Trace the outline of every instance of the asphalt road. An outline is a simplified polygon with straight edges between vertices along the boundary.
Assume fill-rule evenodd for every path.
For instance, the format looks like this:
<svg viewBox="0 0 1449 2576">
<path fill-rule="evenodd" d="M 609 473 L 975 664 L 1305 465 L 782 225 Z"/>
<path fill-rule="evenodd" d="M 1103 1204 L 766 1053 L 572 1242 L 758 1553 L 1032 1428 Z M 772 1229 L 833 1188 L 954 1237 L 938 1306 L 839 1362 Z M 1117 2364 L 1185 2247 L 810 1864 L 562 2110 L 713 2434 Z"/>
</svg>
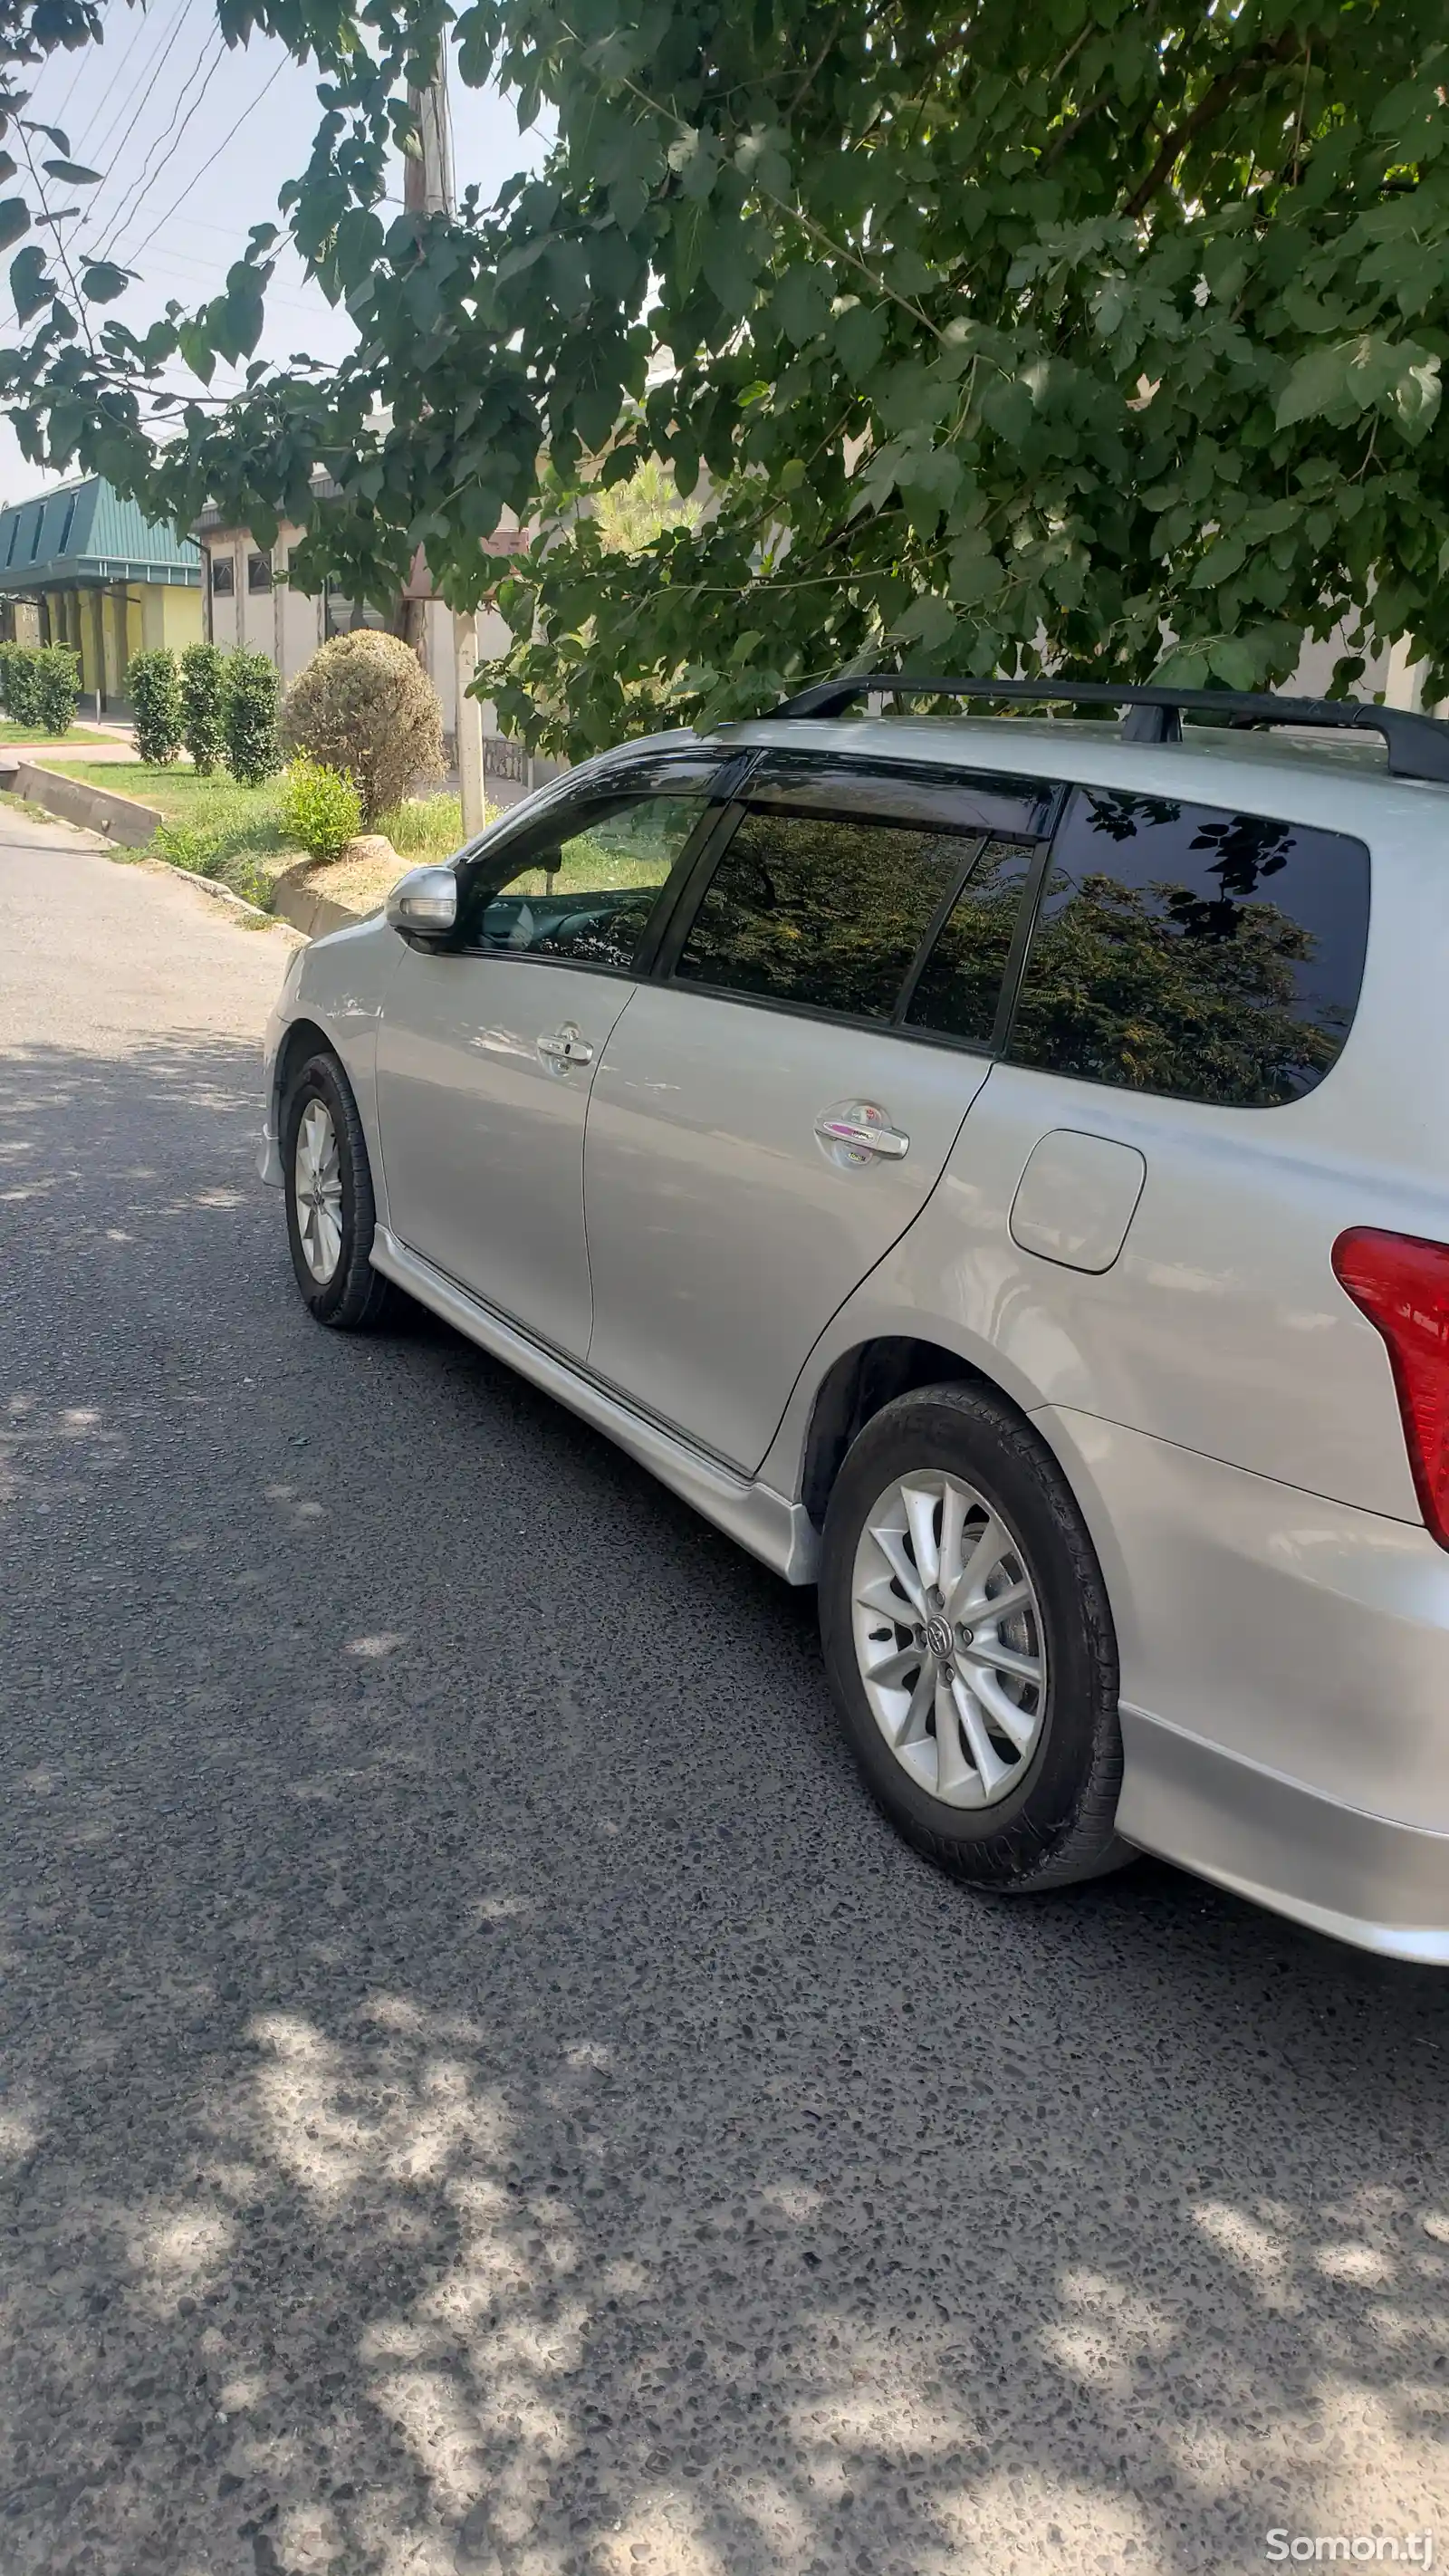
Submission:
<svg viewBox="0 0 1449 2576">
<path fill-rule="evenodd" d="M 1053 1902 L 973 1901 L 901 1847 L 863 1798 L 831 1724 L 806 1596 L 792 1595 L 566 1414 L 425 1319 L 370 1343 L 319 1332 L 293 1293 L 278 1201 L 253 1179 L 258 1033 L 286 957 L 283 933 L 243 929 L 182 881 L 115 862 L 8 814 L 0 825 L 0 1400 L 8 1411 L 0 1879 L 6 1899 L 0 2113 L 0 2566 L 3 2576 L 506 2572 L 506 2576 L 989 2576 L 1011 2570 L 1243 2571 L 1266 2563 L 1265 2535 L 1449 2534 L 1449 1985 L 1354 1959 L 1156 1865 Z"/>
</svg>

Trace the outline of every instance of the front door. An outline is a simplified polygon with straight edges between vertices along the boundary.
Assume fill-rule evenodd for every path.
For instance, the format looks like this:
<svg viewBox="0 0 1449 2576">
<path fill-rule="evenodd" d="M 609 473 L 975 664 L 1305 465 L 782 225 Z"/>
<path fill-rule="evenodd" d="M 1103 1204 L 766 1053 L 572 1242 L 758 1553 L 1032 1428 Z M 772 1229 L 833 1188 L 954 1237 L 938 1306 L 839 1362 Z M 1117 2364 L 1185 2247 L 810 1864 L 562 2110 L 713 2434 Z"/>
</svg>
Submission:
<svg viewBox="0 0 1449 2576">
<path fill-rule="evenodd" d="M 583 1222 L 582 1151 L 589 1090 L 606 1044 L 631 998 L 635 956 L 676 861 L 706 817 L 713 769 L 697 760 L 649 764 L 642 789 L 611 771 L 608 786 L 582 785 L 463 864 L 458 936 L 445 951 L 407 948 L 386 991 L 377 1050 L 378 1110 L 390 1223 L 399 1238 L 458 1283 L 563 1352 L 582 1359 L 590 1336 L 591 1298 Z"/>
<path fill-rule="evenodd" d="M 925 1206 L 988 1069 L 1003 976 L 1049 794 L 1033 784 L 957 776 L 939 787 L 897 771 L 819 771 L 775 755 L 750 782 L 744 818 L 666 943 L 660 980 L 640 987 L 601 1049 L 590 1106 L 584 1192 L 595 1312 L 589 1367 L 727 1460 L 751 1472 L 766 1454 L 799 1369 L 828 1319 Z"/>
</svg>

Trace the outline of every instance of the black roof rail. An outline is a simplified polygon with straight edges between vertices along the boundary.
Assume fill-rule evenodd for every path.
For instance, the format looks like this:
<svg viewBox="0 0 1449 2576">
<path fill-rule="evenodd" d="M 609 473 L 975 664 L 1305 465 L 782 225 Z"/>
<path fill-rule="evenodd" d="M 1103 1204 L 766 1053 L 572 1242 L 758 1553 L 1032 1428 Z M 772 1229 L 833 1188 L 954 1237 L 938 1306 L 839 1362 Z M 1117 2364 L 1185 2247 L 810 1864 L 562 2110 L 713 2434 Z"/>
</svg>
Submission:
<svg viewBox="0 0 1449 2576">
<path fill-rule="evenodd" d="M 1180 741 L 1184 714 L 1209 716 L 1230 726 L 1268 725 L 1378 732 L 1386 741 L 1390 774 L 1449 785 L 1449 721 L 1364 702 L 1099 682 L 955 678 L 878 671 L 819 682 L 768 710 L 770 718 L 828 718 L 840 714 L 855 699 L 874 694 L 937 695 L 1021 703 L 1114 706 L 1130 710 L 1123 735 L 1136 741 Z"/>
</svg>

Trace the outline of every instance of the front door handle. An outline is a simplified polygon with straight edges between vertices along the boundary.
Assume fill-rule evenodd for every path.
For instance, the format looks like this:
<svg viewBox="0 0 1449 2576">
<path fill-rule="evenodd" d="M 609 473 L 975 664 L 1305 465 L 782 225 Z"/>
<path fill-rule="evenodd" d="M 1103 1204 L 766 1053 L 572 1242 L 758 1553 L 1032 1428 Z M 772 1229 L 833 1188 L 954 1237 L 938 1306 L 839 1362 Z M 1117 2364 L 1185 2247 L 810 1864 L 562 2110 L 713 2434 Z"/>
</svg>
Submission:
<svg viewBox="0 0 1449 2576">
<path fill-rule="evenodd" d="M 537 1052 L 551 1068 L 563 1073 L 575 1065 L 586 1065 L 592 1062 L 595 1050 L 592 1045 L 583 1039 L 576 1024 L 567 1023 L 554 1032 L 540 1035 L 536 1042 Z"/>
<path fill-rule="evenodd" d="M 885 1113 L 870 1104 L 854 1104 L 847 1110 L 826 1112 L 816 1121 L 815 1134 L 841 1164 L 859 1164 L 874 1158 L 898 1161 L 909 1152 L 910 1137 L 890 1125 Z"/>
</svg>

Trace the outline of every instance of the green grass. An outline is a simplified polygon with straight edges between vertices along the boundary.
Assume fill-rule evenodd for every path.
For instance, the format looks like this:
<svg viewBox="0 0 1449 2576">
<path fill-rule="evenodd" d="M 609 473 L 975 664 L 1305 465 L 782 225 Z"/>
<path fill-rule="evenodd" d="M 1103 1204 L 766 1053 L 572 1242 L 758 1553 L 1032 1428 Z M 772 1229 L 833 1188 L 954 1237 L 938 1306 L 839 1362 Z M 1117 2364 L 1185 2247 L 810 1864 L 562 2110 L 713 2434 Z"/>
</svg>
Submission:
<svg viewBox="0 0 1449 2576">
<path fill-rule="evenodd" d="M 0 718 L 0 746 L 42 745 L 61 740 L 74 743 L 96 745 L 113 741 L 115 737 L 74 725 L 63 737 L 50 731 L 22 726 Z"/>
<path fill-rule="evenodd" d="M 441 794 L 409 801 L 380 818 L 375 828 L 387 836 L 395 848 L 413 864 L 452 857 L 466 840 L 459 797 Z"/>
<path fill-rule="evenodd" d="M 154 807 L 164 817 L 150 851 L 178 866 L 217 879 L 252 902 L 269 909 L 276 878 L 300 861 L 301 853 L 280 822 L 281 779 L 277 776 L 258 787 L 240 787 L 224 771 L 205 778 L 185 766 L 99 764 L 59 757 L 47 765 L 59 772 Z M 406 866 L 451 856 L 464 842 L 459 799 L 440 795 L 411 801 L 382 818 L 376 828 L 391 840 Z M 364 872 L 367 884 L 337 881 L 338 899 L 366 906 L 384 899 L 390 872 L 375 867 Z M 326 872 L 319 869 L 318 888 L 326 890 Z"/>
<path fill-rule="evenodd" d="M 278 814 L 280 781 L 275 778 L 258 787 L 241 787 L 223 772 L 207 778 L 181 766 L 89 764 L 83 760 L 55 759 L 49 767 L 113 794 L 124 794 L 159 811 L 163 818 L 149 851 L 191 872 L 216 879 L 253 903 L 269 909 L 275 879 L 299 854 L 283 833 Z"/>
</svg>

